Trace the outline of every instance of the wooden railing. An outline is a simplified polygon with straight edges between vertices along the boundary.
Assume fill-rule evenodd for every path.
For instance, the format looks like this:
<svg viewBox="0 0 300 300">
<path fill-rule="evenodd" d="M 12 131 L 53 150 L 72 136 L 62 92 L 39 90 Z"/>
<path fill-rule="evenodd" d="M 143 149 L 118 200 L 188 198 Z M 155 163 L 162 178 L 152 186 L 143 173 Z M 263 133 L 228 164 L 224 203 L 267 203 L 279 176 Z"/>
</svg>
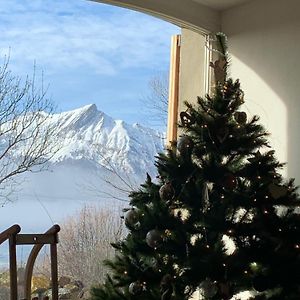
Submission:
<svg viewBox="0 0 300 300">
<path fill-rule="evenodd" d="M 31 251 L 26 264 L 24 280 L 24 298 L 21 300 L 31 300 L 31 284 L 34 264 L 40 251 L 45 244 L 50 244 L 51 270 L 52 294 L 52 300 L 58 300 L 58 279 L 57 256 L 58 233 L 60 229 L 59 225 L 55 225 L 43 234 L 20 234 L 21 228 L 19 225 L 14 225 L 0 233 L 0 245 L 7 240 L 9 241 L 9 260 L 10 282 L 10 300 L 18 300 L 18 282 L 16 248 L 17 245 L 34 245 Z"/>
</svg>

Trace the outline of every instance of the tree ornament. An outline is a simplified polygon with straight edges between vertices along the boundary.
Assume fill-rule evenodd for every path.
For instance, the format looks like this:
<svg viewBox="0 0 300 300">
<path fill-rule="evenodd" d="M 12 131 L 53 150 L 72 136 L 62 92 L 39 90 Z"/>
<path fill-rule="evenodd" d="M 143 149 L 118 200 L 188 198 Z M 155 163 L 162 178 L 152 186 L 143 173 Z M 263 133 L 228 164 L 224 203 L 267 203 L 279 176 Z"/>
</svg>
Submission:
<svg viewBox="0 0 300 300">
<path fill-rule="evenodd" d="M 244 112 L 235 112 L 234 114 L 234 118 L 237 123 L 242 125 L 245 124 L 246 124 L 247 120 L 247 114 Z"/>
<path fill-rule="evenodd" d="M 276 185 L 278 184 L 271 183 L 268 187 L 270 193 L 272 197 L 276 200 L 287 195 L 288 191 L 288 188 L 284 186 Z"/>
<path fill-rule="evenodd" d="M 253 282 L 253 287 L 256 291 L 261 292 L 265 291 L 270 288 L 270 281 L 268 277 L 263 275 L 259 275 L 254 278 L 253 279 L 252 284 Z"/>
<path fill-rule="evenodd" d="M 227 283 L 220 282 L 218 285 L 219 289 L 219 293 L 222 297 L 222 299 L 231 299 L 233 295 L 230 288 L 229 284 Z"/>
<path fill-rule="evenodd" d="M 160 190 L 159 188 L 159 193 L 161 200 L 166 201 L 172 200 L 175 194 L 175 191 L 171 183 L 172 182 L 168 182 L 161 186 Z"/>
<path fill-rule="evenodd" d="M 222 84 L 225 80 L 226 74 L 226 68 L 225 68 L 227 63 L 225 59 L 221 58 L 213 62 L 210 62 L 210 68 L 211 66 L 214 70 L 215 79 L 216 83 L 217 83 L 221 82 Z"/>
<path fill-rule="evenodd" d="M 158 230 L 156 229 L 152 229 L 154 230 L 149 231 L 146 236 L 146 242 L 149 247 L 153 248 L 157 248 L 162 243 L 163 239 L 162 233 Z"/>
<path fill-rule="evenodd" d="M 129 293 L 133 295 L 139 295 L 141 294 L 143 290 L 143 286 L 140 281 L 138 281 L 130 283 L 129 288 Z"/>
<path fill-rule="evenodd" d="M 205 182 L 203 185 L 202 193 L 203 209 L 204 212 L 208 210 L 210 204 L 209 199 L 209 187 L 208 182 Z"/>
<path fill-rule="evenodd" d="M 194 124 L 195 122 L 195 118 L 188 113 L 186 112 L 181 112 L 180 115 L 181 123 L 184 127 L 188 127 Z"/>
<path fill-rule="evenodd" d="M 223 183 L 222 183 L 224 187 L 224 188 L 232 190 L 232 189 L 236 188 L 237 184 L 237 182 L 236 177 L 232 174 L 228 174 L 224 176 Z"/>
<path fill-rule="evenodd" d="M 161 300 L 170 300 L 172 296 L 173 292 L 173 279 L 171 275 L 170 274 L 166 274 L 162 279 L 160 285 Z"/>
<path fill-rule="evenodd" d="M 211 280 L 207 278 L 207 279 L 202 282 L 201 282 L 200 286 L 199 286 L 202 291 L 202 295 L 206 298 L 211 298 L 215 296 L 217 294 L 218 290 L 216 283 L 211 281 Z"/>
<path fill-rule="evenodd" d="M 133 208 L 129 210 L 128 210 L 125 215 L 124 220 L 125 220 L 125 224 L 126 226 L 132 228 L 130 227 L 135 227 L 135 228 L 139 226 L 140 222 L 139 223 L 140 214 L 138 210 L 139 209 Z"/>
<path fill-rule="evenodd" d="M 182 136 L 179 140 L 177 144 L 177 148 L 181 155 L 190 155 L 192 151 L 194 146 L 194 142 L 193 141 L 190 137 L 186 136 Z"/>
</svg>

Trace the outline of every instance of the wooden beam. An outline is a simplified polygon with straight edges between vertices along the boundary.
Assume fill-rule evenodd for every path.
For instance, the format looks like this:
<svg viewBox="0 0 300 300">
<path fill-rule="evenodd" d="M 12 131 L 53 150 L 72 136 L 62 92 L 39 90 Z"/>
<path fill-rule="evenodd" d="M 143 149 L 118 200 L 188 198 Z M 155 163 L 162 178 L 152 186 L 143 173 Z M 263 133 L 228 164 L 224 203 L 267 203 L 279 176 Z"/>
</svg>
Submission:
<svg viewBox="0 0 300 300">
<path fill-rule="evenodd" d="M 56 237 L 52 234 L 18 234 L 16 237 L 16 244 L 19 245 L 26 245 L 45 244 L 52 244 L 57 242 L 56 239 Z"/>
<path fill-rule="evenodd" d="M 171 45 L 170 69 L 169 82 L 169 90 L 168 113 L 167 136 L 167 146 L 170 146 L 172 142 L 177 141 L 177 135 L 178 113 L 178 109 L 179 87 L 179 78 L 180 56 L 180 44 L 181 36 L 179 35 L 172 36 Z"/>
</svg>

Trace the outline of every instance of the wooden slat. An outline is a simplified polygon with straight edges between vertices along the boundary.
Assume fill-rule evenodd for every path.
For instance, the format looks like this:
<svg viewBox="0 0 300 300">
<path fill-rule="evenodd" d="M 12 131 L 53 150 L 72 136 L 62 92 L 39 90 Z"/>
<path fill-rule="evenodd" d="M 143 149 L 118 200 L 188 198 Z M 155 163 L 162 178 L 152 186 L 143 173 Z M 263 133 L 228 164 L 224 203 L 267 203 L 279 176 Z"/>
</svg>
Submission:
<svg viewBox="0 0 300 300">
<path fill-rule="evenodd" d="M 58 271 L 57 252 L 57 245 L 55 244 L 51 244 L 50 247 L 51 265 L 51 273 L 52 291 L 52 300 L 58 300 Z"/>
<path fill-rule="evenodd" d="M 57 243 L 56 238 L 57 237 L 53 234 L 18 234 L 16 237 L 16 244 L 19 245 L 26 245 L 45 244 L 50 244 Z"/>
<path fill-rule="evenodd" d="M 16 246 L 15 235 L 10 235 L 9 240 L 9 253 L 10 273 L 10 300 L 18 300 L 18 296 L 17 279 L 17 269 L 16 250 Z"/>
<path fill-rule="evenodd" d="M 178 113 L 178 108 L 179 86 L 179 77 L 180 55 L 180 35 L 172 35 L 171 50 L 170 68 L 169 85 L 169 90 L 168 113 L 167 136 L 167 146 L 170 146 L 172 142 L 177 141 L 177 135 Z"/>
</svg>

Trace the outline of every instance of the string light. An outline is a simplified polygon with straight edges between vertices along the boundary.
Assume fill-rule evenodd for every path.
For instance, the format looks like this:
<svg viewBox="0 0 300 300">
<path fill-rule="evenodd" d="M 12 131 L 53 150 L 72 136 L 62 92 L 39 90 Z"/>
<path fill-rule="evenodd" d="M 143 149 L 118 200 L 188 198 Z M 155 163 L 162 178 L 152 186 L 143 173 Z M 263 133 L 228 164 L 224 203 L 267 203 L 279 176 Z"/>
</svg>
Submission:
<svg viewBox="0 0 300 300">
<path fill-rule="evenodd" d="M 226 267 L 226 265 L 227 264 L 223 263 L 223 267 Z"/>
<path fill-rule="evenodd" d="M 221 199 L 224 199 L 226 197 L 223 195 L 221 195 Z"/>
<path fill-rule="evenodd" d="M 280 227 L 278 231 L 281 232 L 282 232 L 282 229 Z"/>
<path fill-rule="evenodd" d="M 124 274 L 127 275 L 129 273 L 126 271 L 124 271 Z"/>
<path fill-rule="evenodd" d="M 209 249 L 211 247 L 208 245 L 206 245 L 206 248 Z"/>
<path fill-rule="evenodd" d="M 267 199 L 270 197 L 267 195 L 264 197 Z"/>
<path fill-rule="evenodd" d="M 295 247 L 297 249 L 299 249 L 300 248 L 299 244 L 296 244 Z"/>
<path fill-rule="evenodd" d="M 256 198 L 252 201 L 257 202 L 257 199 Z"/>
<path fill-rule="evenodd" d="M 257 179 L 261 179 L 261 176 L 257 176 Z"/>
<path fill-rule="evenodd" d="M 243 272 L 246 274 L 248 274 L 248 271 L 246 270 Z"/>
<path fill-rule="evenodd" d="M 266 210 L 263 211 L 265 212 L 263 213 L 268 214 L 268 211 Z"/>
</svg>

